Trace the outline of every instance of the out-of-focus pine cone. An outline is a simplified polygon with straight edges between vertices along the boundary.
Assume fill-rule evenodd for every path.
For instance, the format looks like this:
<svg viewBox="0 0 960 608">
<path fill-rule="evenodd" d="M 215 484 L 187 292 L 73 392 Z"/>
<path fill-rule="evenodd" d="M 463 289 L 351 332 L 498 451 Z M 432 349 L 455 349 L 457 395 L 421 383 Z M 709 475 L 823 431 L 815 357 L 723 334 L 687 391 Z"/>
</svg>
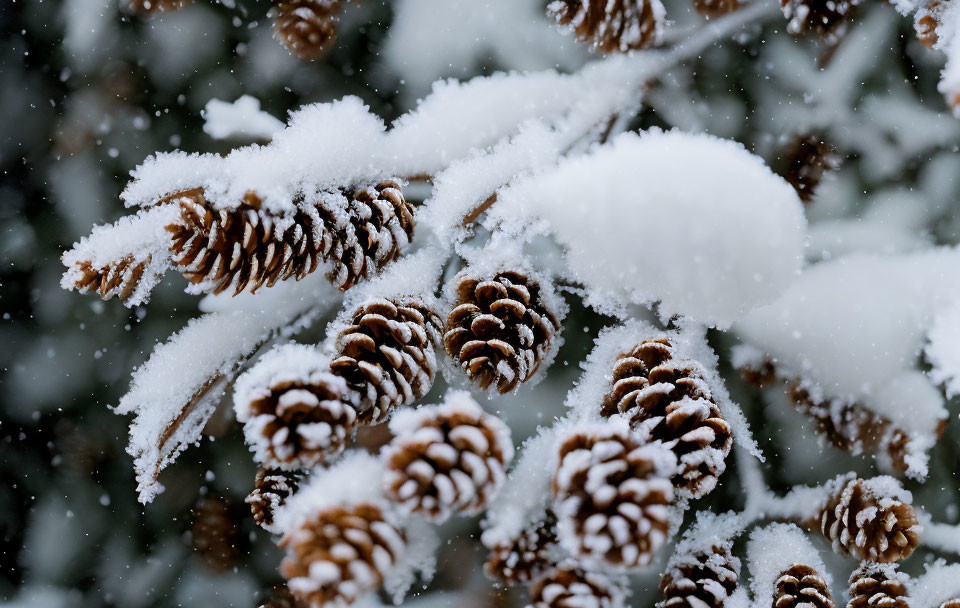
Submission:
<svg viewBox="0 0 960 608">
<path fill-rule="evenodd" d="M 782 10 L 788 20 L 787 31 L 795 35 L 816 35 L 830 42 L 834 42 L 842 38 L 854 10 L 859 4 L 861 0 L 780 0 Z"/>
<path fill-rule="evenodd" d="M 796 136 L 781 152 L 781 173 L 785 180 L 794 187 L 802 202 L 807 203 L 812 202 L 817 189 L 825 174 L 838 168 L 841 160 L 830 144 L 821 136 L 817 134 Z"/>
<path fill-rule="evenodd" d="M 126 0 L 126 7 L 129 11 L 142 14 L 155 13 L 177 10 L 189 4 L 191 0 Z"/>
<path fill-rule="evenodd" d="M 501 487 L 505 476 L 504 471 L 514 454 L 508 426 L 498 418 L 485 412 L 466 392 L 450 393 L 442 405 L 422 408 L 394 420 L 390 425 L 396 437 L 383 452 L 385 467 L 384 479 L 386 496 L 406 508 L 436 522 L 445 521 L 452 513 L 475 514 L 485 508 Z"/>
<path fill-rule="evenodd" d="M 850 591 L 850 598 L 846 608 L 909 608 L 908 594 L 905 575 L 898 572 L 895 564 L 878 564 L 864 561 L 859 568 L 852 573 L 849 579 Z"/>
<path fill-rule="evenodd" d="M 335 346 L 337 354 L 331 364 L 332 371 L 345 379 L 350 386 L 360 394 L 359 414 L 362 424 L 374 424 L 380 422 L 394 407 L 408 405 L 423 397 L 432 387 L 436 373 L 435 344 L 439 343 L 442 321 L 434 309 L 427 303 L 411 299 L 392 300 L 377 298 L 363 303 L 353 312 L 350 325 L 338 335 Z"/>
<path fill-rule="evenodd" d="M 401 558 L 406 546 L 404 533 L 386 519 L 380 507 L 366 502 L 354 505 L 330 507 L 317 512 L 283 537 L 278 545 L 288 552 L 281 563 L 281 573 L 288 581 L 289 588 L 298 599 L 314 607 L 347 605 L 380 586 L 387 571 Z"/>
<path fill-rule="evenodd" d="M 606 53 L 623 52 L 650 47 L 658 42 L 661 36 L 665 17 L 665 9 L 660 0 L 555 0 L 548 5 L 548 10 L 560 25 L 570 28 L 578 41 L 591 44 L 595 48 Z"/>
<path fill-rule="evenodd" d="M 307 347 L 292 344 L 287 352 L 293 357 L 299 357 L 300 369 L 284 368 L 285 361 L 280 357 L 263 361 L 264 371 L 272 373 L 262 375 L 256 366 L 238 381 L 234 404 L 238 420 L 243 423 L 246 440 L 254 451 L 254 459 L 265 466 L 291 470 L 310 467 L 323 462 L 342 452 L 357 423 L 357 413 L 352 403 L 354 396 L 344 380 L 329 370 L 329 360 Z"/>
<path fill-rule="evenodd" d="M 545 293 L 548 287 L 521 271 L 501 271 L 490 277 L 478 277 L 467 268 L 455 277 L 457 300 L 456 305 L 447 318 L 444 342 L 447 352 L 483 390 L 495 383 L 499 393 L 506 394 L 533 376 L 543 361 L 561 328 L 557 315 Z"/>
<path fill-rule="evenodd" d="M 682 495 L 696 498 L 710 492 L 725 469 L 725 460 L 732 446 L 731 430 L 713 399 L 702 366 L 696 361 L 679 356 L 667 338 L 646 339 L 633 349 L 617 358 L 613 372 L 613 389 L 605 398 L 602 408 L 603 415 L 623 414 L 642 438 L 660 442 L 676 454 L 680 467 L 674 478 L 674 483 Z"/>
<path fill-rule="evenodd" d="M 607 577 L 597 572 L 589 572 L 569 561 L 551 568 L 532 582 L 529 588 L 532 608 L 622 608 L 625 594 L 621 588 Z"/>
<path fill-rule="evenodd" d="M 280 586 L 278 585 L 273 590 L 269 598 L 260 605 L 259 608 L 307 608 L 307 605 L 296 598 L 285 585 Z"/>
<path fill-rule="evenodd" d="M 918 40 L 929 48 L 933 48 L 939 41 L 937 30 L 942 22 L 945 10 L 951 3 L 947 0 L 930 0 L 923 8 L 919 9 L 915 15 L 914 29 Z"/>
<path fill-rule="evenodd" d="M 824 537 L 832 543 L 835 551 L 844 552 L 858 559 L 885 563 L 896 562 L 910 555 L 918 545 L 919 526 L 916 513 L 912 505 L 903 501 L 904 492 L 892 477 L 878 477 L 867 481 L 856 477 L 852 473 L 832 482 L 830 486 L 832 492 L 819 518 L 820 530 Z"/>
<path fill-rule="evenodd" d="M 677 554 L 672 558 L 661 580 L 660 590 L 664 598 L 657 608 L 723 608 L 728 598 L 737 588 L 740 569 L 740 562 L 727 547 L 713 545 L 711 553 L 702 552 Z"/>
<path fill-rule="evenodd" d="M 693 0 L 693 6 L 698 13 L 709 18 L 715 18 L 735 11 L 741 8 L 744 4 L 739 0 Z"/>
<path fill-rule="evenodd" d="M 513 542 L 500 544 L 492 547 L 484 566 L 485 572 L 489 577 L 512 583 L 528 583 L 554 563 L 551 557 L 557 545 L 556 517 L 551 510 L 547 510 L 542 518 L 537 519 L 524 528 Z"/>
<path fill-rule="evenodd" d="M 134 295 L 137 287 L 144 276 L 152 262 L 152 256 L 148 254 L 141 258 L 131 255 L 123 257 L 115 263 L 101 267 L 95 267 L 88 261 L 80 261 L 78 266 L 79 274 L 72 287 L 80 293 L 96 292 L 105 302 L 116 296 L 126 302 Z"/>
<path fill-rule="evenodd" d="M 276 5 L 273 23 L 275 36 L 288 50 L 302 60 L 315 60 L 321 58 L 333 45 L 336 39 L 336 30 L 341 8 L 341 0 L 282 0 Z"/>
<path fill-rule="evenodd" d="M 794 564 L 776 578 L 773 608 L 835 608 L 831 595 L 828 584 L 821 574 L 811 567 L 801 564 Z"/>
<path fill-rule="evenodd" d="M 606 423 L 568 432 L 559 440 L 558 465 L 553 478 L 553 488 L 559 525 L 559 535 L 563 546 L 575 556 L 593 564 L 621 569 L 629 569 L 646 565 L 667 538 L 669 526 L 669 506 L 673 499 L 673 486 L 670 481 L 676 466 L 676 460 L 670 451 L 656 443 L 641 446 L 624 421 L 609 418 Z"/>
<path fill-rule="evenodd" d="M 192 548 L 205 565 L 213 571 L 221 572 L 236 566 L 240 561 L 244 539 L 238 514 L 226 497 L 215 495 L 201 497 L 194 509 L 194 521 L 191 528 Z"/>
<path fill-rule="evenodd" d="M 960 608 L 960 597 L 954 598 L 946 601 L 941 604 L 938 608 Z"/>
<path fill-rule="evenodd" d="M 254 490 L 244 500 L 250 506 L 255 522 L 266 529 L 270 529 L 273 525 L 275 513 L 297 490 L 304 476 L 302 471 L 285 471 L 278 469 L 261 469 L 257 472 Z"/>
</svg>

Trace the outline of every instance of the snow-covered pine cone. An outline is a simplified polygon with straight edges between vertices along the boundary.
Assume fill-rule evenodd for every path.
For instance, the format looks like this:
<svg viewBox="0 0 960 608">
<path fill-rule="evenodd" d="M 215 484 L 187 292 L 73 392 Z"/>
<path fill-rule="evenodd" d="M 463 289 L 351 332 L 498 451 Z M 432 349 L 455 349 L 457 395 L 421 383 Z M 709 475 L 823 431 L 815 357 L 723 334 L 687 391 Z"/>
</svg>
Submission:
<svg viewBox="0 0 960 608">
<path fill-rule="evenodd" d="M 533 376 L 541 364 L 561 328 L 556 311 L 552 310 L 548 299 L 543 292 L 550 288 L 522 271 L 501 271 L 490 277 L 475 276 L 468 267 L 455 277 L 457 299 L 456 305 L 447 318 L 444 340 L 446 351 L 483 390 L 495 383 L 499 393 L 506 394 Z"/>
<path fill-rule="evenodd" d="M 832 543 L 835 551 L 842 551 L 857 559 L 885 563 L 896 562 L 910 555 L 918 545 L 919 526 L 916 512 L 912 505 L 903 501 L 904 493 L 898 482 L 891 477 L 879 477 L 868 480 L 859 479 L 852 473 L 831 482 L 832 493 L 819 517 L 820 530 L 826 539 Z"/>
<path fill-rule="evenodd" d="M 828 584 L 822 575 L 813 568 L 802 564 L 794 564 L 779 575 L 775 582 L 775 589 L 773 601 L 773 608 L 835 608 Z"/>
<path fill-rule="evenodd" d="M 406 202 L 396 181 L 386 180 L 376 185 L 359 189 L 352 194 L 323 192 L 299 202 L 294 213 L 278 214 L 267 211 L 256 193 L 248 193 L 241 204 L 231 209 L 219 209 L 208 204 L 201 189 L 184 191 L 164 199 L 159 203 L 180 205 L 180 218 L 166 227 L 171 237 L 170 251 L 174 265 L 201 292 L 216 293 L 231 290 L 235 295 L 245 290 L 254 292 L 264 285 L 271 286 L 280 280 L 300 279 L 317 270 L 325 259 L 333 264 L 326 276 L 340 290 L 347 290 L 359 280 L 369 277 L 398 256 L 413 234 L 414 223 L 412 207 Z"/>
<path fill-rule="evenodd" d="M 914 28 L 918 40 L 929 48 L 933 48 L 938 42 L 939 37 L 937 31 L 942 22 L 945 11 L 950 4 L 949 0 L 930 0 L 926 5 L 918 10 L 915 15 Z"/>
<path fill-rule="evenodd" d="M 848 20 L 861 0 L 780 0 L 782 10 L 788 20 L 787 31 L 795 35 L 816 35 L 830 42 L 835 42 L 844 36 Z"/>
<path fill-rule="evenodd" d="M 727 547 L 713 546 L 711 552 L 677 553 L 672 557 L 661 580 L 660 589 L 664 599 L 658 604 L 658 608 L 723 608 L 729 597 L 737 588 L 740 569 L 740 560 L 732 554 Z"/>
<path fill-rule="evenodd" d="M 960 608 L 960 597 L 954 598 L 943 602 L 938 608 Z"/>
<path fill-rule="evenodd" d="M 108 301 L 115 296 L 126 303 L 134 294 L 145 273 L 153 271 L 148 269 L 152 261 L 152 256 L 148 254 L 142 257 L 131 255 L 123 257 L 115 263 L 100 267 L 95 267 L 87 260 L 79 261 L 77 268 L 79 273 L 72 286 L 80 293 L 96 292 L 103 300 Z"/>
<path fill-rule="evenodd" d="M 731 430 L 712 397 L 702 366 L 696 361 L 679 356 L 667 338 L 646 339 L 630 351 L 618 356 L 613 371 L 613 389 L 604 399 L 601 412 L 607 416 L 623 414 L 642 438 L 660 442 L 676 454 L 680 467 L 673 480 L 680 494 L 696 498 L 711 492 L 725 469 L 725 460 L 732 446 Z"/>
<path fill-rule="evenodd" d="M 612 417 L 603 423 L 569 430 L 559 440 L 557 468 L 552 479 L 560 541 L 571 554 L 592 564 L 628 569 L 646 565 L 667 538 L 669 527 L 669 506 L 675 496 L 670 478 L 676 469 L 676 459 L 670 451 L 657 443 L 641 445 L 624 420 Z"/>
<path fill-rule="evenodd" d="M 297 490 L 304 476 L 303 471 L 286 471 L 278 469 L 259 469 L 256 475 L 255 487 L 244 501 L 250 505 L 252 515 L 258 525 L 268 530 L 273 526 L 275 513 Z"/>
<path fill-rule="evenodd" d="M 352 403 L 356 398 L 344 379 L 331 372 L 329 359 L 312 348 L 304 345 L 289 345 L 271 352 L 238 380 L 234 403 L 238 421 L 244 424 L 245 439 L 254 451 L 254 460 L 265 466 L 289 470 L 312 467 L 342 452 L 357 423 L 357 413 Z"/>
<path fill-rule="evenodd" d="M 241 555 L 241 546 L 244 540 L 237 513 L 228 499 L 224 496 L 211 494 L 201 498 L 194 508 L 194 521 L 191 528 L 191 538 L 193 550 L 207 567 L 216 572 L 221 572 L 231 568 L 239 563 Z"/>
<path fill-rule="evenodd" d="M 380 507 L 369 503 L 360 504 L 330 507 L 318 511 L 301 523 L 297 529 L 288 531 L 278 544 L 287 552 L 281 563 L 281 573 L 288 581 L 289 588 L 296 597 L 313 608 L 349 605 L 365 594 L 379 588 L 386 573 L 401 557 L 406 547 L 404 533 L 388 521 Z"/>
<path fill-rule="evenodd" d="M 484 566 L 485 573 L 489 577 L 512 583 L 528 583 L 541 573 L 549 566 L 553 564 L 552 554 L 556 551 L 557 539 L 557 520 L 555 515 L 549 508 L 542 517 L 529 523 L 512 542 L 496 545 L 491 548 Z"/>
<path fill-rule="evenodd" d="M 737 10 L 743 6 L 742 0 L 693 0 L 693 6 L 698 13 L 706 17 L 711 18 L 718 17 L 722 15 L 728 14 Z"/>
<path fill-rule="evenodd" d="M 896 564 L 880 564 L 869 562 L 863 562 L 858 569 L 853 572 L 849 579 L 849 592 L 850 598 L 846 608 L 909 608 L 908 593 L 905 582 L 906 576 L 897 572 Z"/>
<path fill-rule="evenodd" d="M 625 52 L 649 47 L 659 42 L 662 32 L 665 16 L 665 10 L 661 0 L 553 0 L 548 6 L 548 10 L 560 25 L 571 29 L 579 42 L 589 43 L 595 48 L 604 52 Z"/>
<path fill-rule="evenodd" d="M 276 5 L 273 20 L 273 28 L 276 37 L 288 50 L 299 58 L 307 61 L 321 58 L 332 46 L 336 39 L 336 27 L 339 20 L 341 0 L 282 0 Z"/>
<path fill-rule="evenodd" d="M 445 521 L 452 513 L 471 515 L 483 510 L 501 487 L 505 476 L 504 471 L 514 454 L 508 426 L 497 417 L 487 413 L 465 392 L 449 393 L 443 404 L 401 413 L 390 424 L 396 438 L 383 450 L 385 494 L 394 502 L 435 522 Z"/>
<path fill-rule="evenodd" d="M 363 302 L 352 314 L 350 325 L 340 332 L 335 344 L 336 355 L 331 364 L 332 371 L 345 379 L 360 396 L 358 407 L 360 422 L 364 424 L 377 424 L 395 407 L 411 404 L 425 395 L 433 385 L 437 366 L 435 348 L 440 339 L 442 320 L 434 309 L 426 303 L 412 299 L 391 300 L 378 298 Z"/>
<path fill-rule="evenodd" d="M 589 572 L 568 559 L 567 561 L 549 569 L 533 581 L 529 588 L 531 603 L 529 608 L 622 608 L 625 592 L 618 584 L 599 572 Z"/>
<path fill-rule="evenodd" d="M 126 9 L 132 12 L 144 14 L 155 13 L 177 10 L 189 4 L 191 0 L 125 0 Z"/>
<path fill-rule="evenodd" d="M 832 146 L 819 134 L 797 135 L 782 149 L 780 163 L 782 176 L 796 191 L 802 202 L 808 203 L 812 202 L 817 189 L 825 174 L 838 168 L 840 161 Z"/>
</svg>

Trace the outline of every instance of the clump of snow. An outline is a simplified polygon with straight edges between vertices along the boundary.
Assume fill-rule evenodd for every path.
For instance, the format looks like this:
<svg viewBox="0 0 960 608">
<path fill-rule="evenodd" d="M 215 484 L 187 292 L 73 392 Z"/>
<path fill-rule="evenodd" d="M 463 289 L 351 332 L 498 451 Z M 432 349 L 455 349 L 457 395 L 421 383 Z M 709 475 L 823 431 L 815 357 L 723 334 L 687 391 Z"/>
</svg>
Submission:
<svg viewBox="0 0 960 608">
<path fill-rule="evenodd" d="M 924 340 L 936 314 L 954 300 L 960 278 L 960 250 L 943 248 L 899 256 L 854 255 L 811 267 L 776 302 L 753 311 L 733 328 L 743 339 L 775 361 L 780 376 L 798 378 L 814 399 L 859 403 L 911 434 L 918 442 L 917 449 L 932 446 L 936 429 L 946 414 L 943 398 L 931 382 L 917 367 Z M 910 474 L 924 477 L 926 466 L 922 457 L 912 462 Z"/>
<path fill-rule="evenodd" d="M 659 301 L 662 315 L 687 315 L 705 324 L 726 327 L 758 305 L 769 302 L 787 286 L 801 267 L 805 224 L 801 204 L 794 190 L 739 144 L 703 135 L 653 131 L 643 135 L 625 134 L 583 156 L 568 158 L 553 168 L 501 190 L 492 215 L 507 231 L 523 233 L 534 219 L 542 219 L 539 229 L 551 232 L 568 250 L 567 260 L 577 279 L 588 287 L 590 304 L 628 301 L 645 304 Z"/>
<path fill-rule="evenodd" d="M 282 121 L 261 109 L 259 100 L 249 95 L 243 95 L 233 102 L 226 102 L 215 98 L 208 101 L 203 112 L 204 123 L 203 130 L 214 139 L 225 139 L 239 137 L 268 141 L 285 126 Z"/>
<path fill-rule="evenodd" d="M 751 534 L 747 547 L 748 566 L 752 578 L 751 587 L 755 606 L 772 606 L 776 579 L 795 564 L 805 565 L 817 571 L 830 586 L 831 578 L 819 554 L 804 533 L 796 525 L 776 523 L 756 530 Z"/>
<path fill-rule="evenodd" d="M 940 559 L 927 566 L 924 574 L 911 580 L 908 588 L 912 606 L 916 608 L 938 608 L 946 601 L 960 599 L 960 563 L 949 564 Z"/>
<path fill-rule="evenodd" d="M 685 532 L 675 548 L 675 555 L 693 555 L 697 554 L 708 555 L 714 553 L 712 547 L 721 547 L 731 551 L 734 540 L 744 531 L 749 522 L 740 514 L 732 512 L 717 514 L 707 511 L 700 511 L 697 515 L 696 520 Z"/>
<path fill-rule="evenodd" d="M 943 309 L 935 318 L 927 336 L 929 341 L 924 350 L 925 355 L 932 368 L 929 373 L 930 378 L 936 383 L 944 386 L 948 397 L 960 396 L 960 300 L 957 300 Z"/>
<path fill-rule="evenodd" d="M 552 469 L 551 465 L 558 427 L 542 427 L 536 435 L 524 442 L 515 466 L 508 476 L 498 497 L 488 508 L 483 523 L 482 543 L 489 548 L 504 544 L 512 543 L 530 523 L 540 519 L 546 510 L 551 496 L 550 488 Z"/>
<path fill-rule="evenodd" d="M 127 451 L 134 457 L 140 502 L 149 502 L 163 490 L 157 479 L 160 471 L 172 462 L 189 445 L 198 441 L 203 427 L 222 396 L 226 384 L 236 373 L 239 365 L 263 343 L 288 328 L 304 324 L 327 305 L 331 289 L 317 282 L 283 282 L 263 291 L 258 297 L 259 310 L 241 310 L 210 313 L 193 320 L 168 341 L 156 347 L 148 360 L 133 373 L 130 390 L 122 397 L 116 408 L 118 414 L 134 414 L 135 418 L 130 428 L 130 441 Z"/>
<path fill-rule="evenodd" d="M 658 329 L 643 321 L 629 320 L 619 326 L 602 330 L 595 341 L 594 348 L 581 365 L 585 371 L 566 398 L 565 405 L 570 408 L 575 418 L 585 420 L 597 420 L 604 397 L 612 390 L 613 372 L 617 357 L 630 351 L 645 339 L 668 338 L 678 357 L 694 360 L 699 363 L 713 399 L 730 426 L 735 441 L 755 456 L 760 457 L 760 453 L 741 408 L 731 398 L 717 369 L 718 357 L 707 343 L 703 326 L 682 320 L 677 329 L 666 331 Z"/>
</svg>

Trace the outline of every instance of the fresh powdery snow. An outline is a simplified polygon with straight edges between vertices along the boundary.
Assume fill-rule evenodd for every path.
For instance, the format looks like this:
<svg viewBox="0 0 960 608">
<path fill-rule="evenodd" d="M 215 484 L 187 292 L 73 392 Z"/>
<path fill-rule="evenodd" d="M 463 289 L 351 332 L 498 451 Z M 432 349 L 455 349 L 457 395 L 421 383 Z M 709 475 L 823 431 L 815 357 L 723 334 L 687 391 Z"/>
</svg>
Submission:
<svg viewBox="0 0 960 608">
<path fill-rule="evenodd" d="M 758 607 L 772 606 L 776 580 L 785 571 L 795 564 L 801 564 L 812 568 L 822 575 L 829 588 L 831 579 L 818 552 L 801 529 L 793 524 L 776 523 L 755 530 L 751 533 L 747 546 L 747 555 L 754 605 Z"/>
<path fill-rule="evenodd" d="M 685 315 L 711 326 L 727 327 L 753 308 L 771 301 L 794 279 L 802 264 L 805 226 L 801 204 L 794 190 L 755 156 L 736 143 L 704 135 L 653 131 L 643 135 L 626 134 L 586 155 L 569 158 L 550 169 L 501 190 L 492 215 L 503 229 L 523 233 L 538 219 L 538 230 L 550 232 L 567 248 L 567 259 L 576 278 L 588 287 L 587 300 L 611 311 L 624 301 L 643 303 L 659 301 L 662 316 Z"/>
<path fill-rule="evenodd" d="M 954 397 L 960 394 L 960 298 L 943 309 L 941 313 L 936 316 L 928 333 L 929 342 L 924 351 L 927 360 L 931 366 L 929 376 L 935 383 L 943 385 L 948 397 Z"/>
<path fill-rule="evenodd" d="M 203 127 L 204 131 L 214 139 L 245 138 L 270 141 L 274 134 L 286 127 L 282 121 L 261 109 L 259 100 L 249 95 L 243 95 L 231 103 L 216 99 L 212 99 L 207 102 L 203 115 L 205 122 Z"/>
<path fill-rule="evenodd" d="M 798 378 L 813 397 L 861 404 L 914 435 L 921 453 L 933 445 L 935 430 L 946 415 L 943 396 L 930 378 L 918 368 L 926 337 L 938 315 L 956 300 L 960 282 L 960 250 L 946 248 L 897 256 L 854 255 L 812 266 L 777 300 L 752 312 L 733 328 L 754 351 L 744 349 L 736 353 L 734 364 L 739 366 L 748 359 L 772 358 L 782 376 Z M 949 362 L 953 346 L 945 347 L 938 341 L 932 348 L 937 361 Z M 909 462 L 911 476 L 926 476 L 926 459 L 920 458 Z M 938 338 L 950 329 L 949 316 L 941 318 L 931 338 Z M 938 382 L 950 382 L 951 377 L 942 366 L 930 376 Z"/>
<path fill-rule="evenodd" d="M 960 563 L 948 564 L 942 558 L 926 566 L 926 573 L 912 579 L 908 588 L 911 608 L 939 608 L 944 602 L 960 598 Z"/>
</svg>

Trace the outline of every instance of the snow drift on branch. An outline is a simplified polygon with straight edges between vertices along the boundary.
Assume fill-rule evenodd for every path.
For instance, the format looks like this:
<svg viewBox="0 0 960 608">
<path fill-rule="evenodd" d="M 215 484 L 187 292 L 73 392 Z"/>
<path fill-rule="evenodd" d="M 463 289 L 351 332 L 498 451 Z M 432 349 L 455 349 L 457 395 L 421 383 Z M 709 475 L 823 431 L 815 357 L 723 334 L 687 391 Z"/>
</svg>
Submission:
<svg viewBox="0 0 960 608">
<path fill-rule="evenodd" d="M 212 99 L 207 102 L 203 114 L 205 121 L 203 128 L 206 133 L 215 139 L 226 139 L 236 137 L 254 140 L 270 140 L 274 134 L 284 128 L 284 123 L 275 117 L 261 109 L 259 100 L 249 95 L 243 95 L 233 102 L 227 102 L 217 99 Z"/>
<path fill-rule="evenodd" d="M 686 315 L 708 325 L 726 327 L 756 306 L 773 300 L 791 281 L 802 263 L 805 222 L 800 202 L 792 188 L 739 144 L 703 135 L 654 131 L 641 135 L 626 134 L 582 157 L 570 158 L 553 168 L 502 190 L 492 217 L 506 228 L 521 231 L 532 218 L 544 219 L 543 229 L 551 231 L 568 250 L 568 261 L 578 280 L 588 287 L 591 303 L 610 310 L 626 300 L 638 303 L 660 301 L 662 315 Z"/>
</svg>

